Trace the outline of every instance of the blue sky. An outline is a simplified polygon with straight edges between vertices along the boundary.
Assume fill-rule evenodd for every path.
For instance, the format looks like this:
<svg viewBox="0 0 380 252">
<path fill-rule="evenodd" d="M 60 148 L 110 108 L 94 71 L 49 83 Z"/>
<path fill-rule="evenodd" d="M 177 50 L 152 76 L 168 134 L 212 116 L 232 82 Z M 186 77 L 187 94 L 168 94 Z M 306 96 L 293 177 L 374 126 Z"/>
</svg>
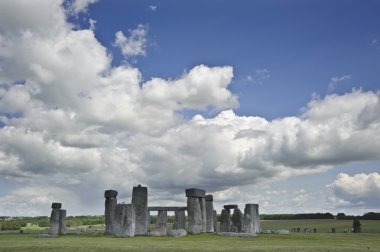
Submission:
<svg viewBox="0 0 380 252">
<path fill-rule="evenodd" d="M 261 213 L 324 212 L 358 214 L 379 210 L 380 194 L 380 28 L 380 1 L 189 1 L 53 0 L 39 0 L 35 3 L 17 0 L 0 2 L 0 215 L 48 215 L 51 201 L 61 201 L 70 214 L 101 214 L 103 210 L 103 190 L 118 189 L 120 201 L 130 201 L 131 188 L 140 183 L 149 187 L 149 205 L 185 205 L 184 188 L 199 187 L 214 195 L 216 209 L 220 210 L 223 204 L 259 203 Z"/>
</svg>

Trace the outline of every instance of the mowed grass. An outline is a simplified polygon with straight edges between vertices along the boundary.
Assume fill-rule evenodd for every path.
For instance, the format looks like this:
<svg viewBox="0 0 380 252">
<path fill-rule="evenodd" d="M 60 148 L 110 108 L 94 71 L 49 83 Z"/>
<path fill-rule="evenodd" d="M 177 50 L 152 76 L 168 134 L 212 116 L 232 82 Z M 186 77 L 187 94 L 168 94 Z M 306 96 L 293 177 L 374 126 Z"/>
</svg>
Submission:
<svg viewBox="0 0 380 252">
<path fill-rule="evenodd" d="M 325 229 L 327 232 L 308 233 L 293 233 L 290 235 L 266 235 L 262 234 L 254 238 L 244 238 L 219 236 L 215 234 L 202 234 L 176 238 L 170 237 L 150 237 L 116 238 L 102 234 L 94 235 L 88 233 L 79 235 L 67 235 L 54 238 L 37 238 L 37 234 L 28 234 L 0 233 L 0 251 L 95 251 L 93 252 L 102 251 L 380 251 L 380 221 L 362 221 L 362 226 L 363 230 L 372 230 L 371 233 L 362 233 L 358 234 L 348 233 L 327 233 L 333 223 L 338 232 L 340 228 L 353 222 L 345 221 L 336 223 L 332 220 L 298 220 L 296 221 L 263 221 L 262 224 L 263 229 L 288 229 L 298 224 L 301 228 L 306 227 L 305 223 L 310 224 L 309 228 L 315 227 L 321 231 Z M 378 233 L 374 232 L 378 229 Z"/>
</svg>

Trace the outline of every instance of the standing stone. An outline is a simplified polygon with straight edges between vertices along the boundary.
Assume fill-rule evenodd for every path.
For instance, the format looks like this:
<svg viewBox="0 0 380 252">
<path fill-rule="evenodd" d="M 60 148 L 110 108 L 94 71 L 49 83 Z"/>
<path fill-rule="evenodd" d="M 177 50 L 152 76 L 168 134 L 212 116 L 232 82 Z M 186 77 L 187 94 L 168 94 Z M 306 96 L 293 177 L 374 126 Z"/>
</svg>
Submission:
<svg viewBox="0 0 380 252">
<path fill-rule="evenodd" d="M 188 227 L 188 232 L 194 234 L 201 233 L 206 231 L 205 226 L 206 228 L 206 215 L 205 198 L 204 200 L 205 194 L 205 190 L 193 188 L 185 190 L 187 199 L 187 203 L 188 219 L 189 222 Z"/>
<path fill-rule="evenodd" d="M 113 234 L 114 227 L 115 211 L 117 204 L 117 198 L 118 192 L 115 190 L 106 190 L 104 194 L 105 198 L 106 198 L 105 203 L 105 223 L 106 227 L 105 230 L 105 234 Z"/>
<path fill-rule="evenodd" d="M 232 222 L 231 224 L 230 214 L 230 210 L 228 209 L 223 209 L 221 213 L 220 231 L 221 232 L 230 232 L 231 230 Z"/>
<path fill-rule="evenodd" d="M 49 234 L 52 235 L 58 235 L 59 233 L 60 212 L 60 209 L 62 205 L 61 203 L 52 203 L 52 210 L 50 220 L 50 227 Z"/>
<path fill-rule="evenodd" d="M 213 205 L 213 196 L 211 195 L 207 195 L 205 196 L 206 206 L 206 232 L 215 232 L 214 225 L 213 210 L 214 212 Z"/>
<path fill-rule="evenodd" d="M 175 215 L 173 227 L 174 230 L 181 229 L 185 229 L 186 218 L 185 215 L 185 211 L 175 211 Z"/>
<path fill-rule="evenodd" d="M 234 212 L 231 218 L 232 223 L 233 227 L 235 227 L 237 231 L 238 232 L 242 232 L 243 228 L 243 215 L 240 209 L 239 208 L 235 208 Z"/>
<path fill-rule="evenodd" d="M 156 227 L 159 228 L 164 227 L 162 228 L 167 228 L 167 211 L 161 210 L 159 211 L 158 212 L 156 223 Z"/>
<path fill-rule="evenodd" d="M 245 205 L 244 216 L 245 214 L 244 221 L 244 226 L 243 228 L 245 232 L 250 233 L 256 234 L 261 232 L 259 210 L 258 211 L 259 205 L 257 204 L 247 204 Z"/>
<path fill-rule="evenodd" d="M 138 187 L 133 187 L 132 198 L 132 203 L 134 207 L 135 215 L 136 226 L 136 230 L 135 234 L 138 235 L 146 235 L 148 230 L 148 194 L 147 187 L 143 187 L 140 185 L 136 186 Z"/>
<path fill-rule="evenodd" d="M 217 228 L 218 221 L 217 216 L 217 211 L 215 210 L 213 210 L 213 218 L 214 232 L 217 232 L 218 229 Z"/>
<path fill-rule="evenodd" d="M 148 209 L 147 211 L 147 224 L 146 222 L 147 228 L 148 233 L 150 231 L 150 227 L 149 229 L 151 221 L 150 215 L 150 211 Z"/>
<path fill-rule="evenodd" d="M 115 211 L 113 228 L 113 232 L 114 236 L 119 237 L 133 237 L 135 233 L 135 217 L 133 204 L 126 204 L 122 203 L 124 204 L 117 204 Z"/>
<path fill-rule="evenodd" d="M 66 222 L 65 224 L 66 216 L 66 210 L 64 209 L 60 209 L 59 212 L 59 232 L 58 230 L 59 235 L 64 235 L 66 232 Z"/>
</svg>

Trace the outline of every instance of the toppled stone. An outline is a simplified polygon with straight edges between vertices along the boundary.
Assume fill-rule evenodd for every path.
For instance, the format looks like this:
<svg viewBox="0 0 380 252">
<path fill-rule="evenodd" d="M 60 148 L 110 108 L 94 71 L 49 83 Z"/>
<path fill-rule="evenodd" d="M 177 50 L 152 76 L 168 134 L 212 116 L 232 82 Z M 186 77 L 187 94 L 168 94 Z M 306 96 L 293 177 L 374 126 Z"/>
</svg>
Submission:
<svg viewBox="0 0 380 252">
<path fill-rule="evenodd" d="M 290 235 L 290 231 L 288 230 L 271 230 L 272 235 L 273 234 L 286 235 Z"/>
<path fill-rule="evenodd" d="M 185 236 L 187 235 L 187 231 L 184 229 L 177 229 L 175 230 L 169 230 L 167 233 L 168 236 L 177 237 Z"/>
<path fill-rule="evenodd" d="M 188 189 L 185 190 L 186 196 L 187 197 L 191 197 L 204 198 L 205 196 L 206 191 L 202 189 L 192 188 Z"/>
<path fill-rule="evenodd" d="M 44 234 L 40 234 L 35 237 L 40 238 L 55 238 L 58 236 L 56 235 Z"/>
<path fill-rule="evenodd" d="M 238 237 L 249 238 L 255 237 L 258 235 L 254 234 L 248 233 L 243 233 L 227 232 L 222 232 L 218 233 L 219 235 L 224 236 Z"/>
<path fill-rule="evenodd" d="M 271 234 L 272 233 L 271 230 L 263 230 L 262 229 L 261 234 Z"/>
<path fill-rule="evenodd" d="M 164 227 L 160 227 L 154 230 L 149 232 L 148 235 L 151 236 L 157 237 L 162 236 L 166 236 L 167 234 L 167 229 Z"/>
<path fill-rule="evenodd" d="M 235 205 L 231 204 L 230 205 L 226 205 L 222 206 L 225 207 L 223 208 L 227 210 L 234 209 L 238 208 L 238 205 Z"/>
</svg>

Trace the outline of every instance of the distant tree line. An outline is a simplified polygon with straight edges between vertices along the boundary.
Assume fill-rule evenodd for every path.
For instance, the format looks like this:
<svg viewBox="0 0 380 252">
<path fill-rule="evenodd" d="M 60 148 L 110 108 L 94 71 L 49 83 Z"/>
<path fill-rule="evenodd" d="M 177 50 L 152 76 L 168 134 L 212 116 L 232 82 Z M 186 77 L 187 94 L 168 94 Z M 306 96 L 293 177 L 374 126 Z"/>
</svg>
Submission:
<svg viewBox="0 0 380 252">
<path fill-rule="evenodd" d="M 330 213 L 303 213 L 299 214 L 264 214 L 260 215 L 261 220 L 289 220 L 308 219 L 334 219 L 334 215 L 333 215 Z"/>
<path fill-rule="evenodd" d="M 354 220 L 358 219 L 363 220 L 380 220 L 380 213 L 370 212 L 368 212 L 363 215 L 359 216 L 361 215 L 353 216 L 355 215 L 346 215 L 343 213 L 338 213 L 336 217 L 337 220 Z"/>
</svg>

